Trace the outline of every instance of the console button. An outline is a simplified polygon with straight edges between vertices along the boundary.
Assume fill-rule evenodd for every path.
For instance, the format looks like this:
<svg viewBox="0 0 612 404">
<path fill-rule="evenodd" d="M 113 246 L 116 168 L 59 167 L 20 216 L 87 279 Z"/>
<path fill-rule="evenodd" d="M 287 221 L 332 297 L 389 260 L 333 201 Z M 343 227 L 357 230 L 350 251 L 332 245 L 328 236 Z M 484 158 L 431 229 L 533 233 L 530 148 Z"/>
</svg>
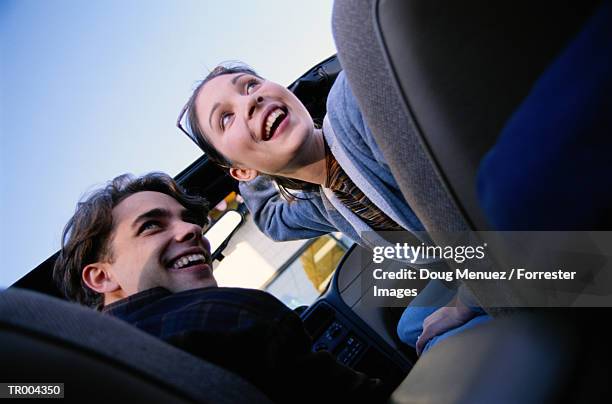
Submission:
<svg viewBox="0 0 612 404">
<path fill-rule="evenodd" d="M 323 343 L 318 343 L 314 345 L 313 350 L 316 351 L 327 351 L 328 349 L 328 348 L 327 344 Z"/>
</svg>

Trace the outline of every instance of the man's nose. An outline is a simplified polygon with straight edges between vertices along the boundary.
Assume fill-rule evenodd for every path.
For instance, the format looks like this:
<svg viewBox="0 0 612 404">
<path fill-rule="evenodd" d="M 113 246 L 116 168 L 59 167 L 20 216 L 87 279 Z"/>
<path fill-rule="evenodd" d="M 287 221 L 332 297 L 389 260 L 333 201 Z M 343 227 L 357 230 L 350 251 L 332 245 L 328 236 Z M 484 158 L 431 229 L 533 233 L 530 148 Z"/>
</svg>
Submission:
<svg viewBox="0 0 612 404">
<path fill-rule="evenodd" d="M 196 224 L 180 221 L 177 225 L 177 229 L 175 235 L 175 239 L 180 242 L 188 241 L 198 238 L 196 237 L 201 237 L 202 231 L 202 227 Z"/>
</svg>

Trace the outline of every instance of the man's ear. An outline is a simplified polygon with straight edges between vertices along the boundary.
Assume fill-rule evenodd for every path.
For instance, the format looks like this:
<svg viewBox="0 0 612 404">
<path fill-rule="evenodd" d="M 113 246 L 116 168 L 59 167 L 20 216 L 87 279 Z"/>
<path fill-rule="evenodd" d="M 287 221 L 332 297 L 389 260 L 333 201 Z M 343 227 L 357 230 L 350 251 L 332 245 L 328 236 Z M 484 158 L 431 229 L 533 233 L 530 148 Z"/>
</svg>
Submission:
<svg viewBox="0 0 612 404">
<path fill-rule="evenodd" d="M 119 285 L 110 275 L 107 264 L 102 262 L 97 262 L 87 265 L 82 272 L 82 279 L 89 288 L 101 294 L 110 293 L 120 289 Z"/>
<path fill-rule="evenodd" d="M 231 176 L 239 181 L 248 181 L 252 180 L 257 177 L 259 173 L 257 170 L 245 168 L 239 168 L 233 167 L 229 169 L 229 172 Z"/>
</svg>

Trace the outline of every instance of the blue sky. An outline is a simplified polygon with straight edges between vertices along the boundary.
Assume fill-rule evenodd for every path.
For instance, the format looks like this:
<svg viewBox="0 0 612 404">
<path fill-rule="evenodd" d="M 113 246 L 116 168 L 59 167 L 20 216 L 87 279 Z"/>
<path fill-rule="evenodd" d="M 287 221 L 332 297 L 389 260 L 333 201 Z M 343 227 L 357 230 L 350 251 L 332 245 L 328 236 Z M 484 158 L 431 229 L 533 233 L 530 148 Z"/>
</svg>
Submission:
<svg viewBox="0 0 612 404">
<path fill-rule="evenodd" d="M 287 85 L 316 63 L 336 52 L 330 30 L 332 0 L 290 1 L 286 0 L 232 1 L 181 0 L 171 1 L 145 0 L 99 0 L 86 2 L 79 0 L 0 0 L 0 263 L 0 287 L 6 287 L 32 269 L 59 248 L 61 230 L 73 212 L 77 201 L 85 192 L 124 172 L 139 174 L 156 170 L 175 175 L 200 155 L 195 145 L 174 127 L 176 117 L 195 83 L 219 62 L 238 59 L 249 64 L 265 77 Z"/>
</svg>

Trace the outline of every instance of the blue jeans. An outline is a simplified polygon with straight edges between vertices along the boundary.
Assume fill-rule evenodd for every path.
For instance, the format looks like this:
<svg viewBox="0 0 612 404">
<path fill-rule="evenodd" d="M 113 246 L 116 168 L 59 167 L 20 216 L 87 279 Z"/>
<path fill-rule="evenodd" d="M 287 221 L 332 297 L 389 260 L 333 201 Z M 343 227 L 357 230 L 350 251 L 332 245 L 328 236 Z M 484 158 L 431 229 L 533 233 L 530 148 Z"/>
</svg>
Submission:
<svg viewBox="0 0 612 404">
<path fill-rule="evenodd" d="M 435 280 L 430 282 L 426 286 L 404 311 L 397 326 L 397 332 L 401 341 L 414 348 L 416 347 L 417 339 L 423 330 L 423 320 L 434 312 L 448 303 L 456 295 L 456 290 L 449 288 L 439 281 Z M 491 320 L 491 316 L 484 314 L 480 314 L 464 324 L 448 331 L 433 338 L 428 342 L 423 350 L 424 353 L 437 343 L 466 329 L 471 328 L 481 323 L 485 323 Z"/>
</svg>

